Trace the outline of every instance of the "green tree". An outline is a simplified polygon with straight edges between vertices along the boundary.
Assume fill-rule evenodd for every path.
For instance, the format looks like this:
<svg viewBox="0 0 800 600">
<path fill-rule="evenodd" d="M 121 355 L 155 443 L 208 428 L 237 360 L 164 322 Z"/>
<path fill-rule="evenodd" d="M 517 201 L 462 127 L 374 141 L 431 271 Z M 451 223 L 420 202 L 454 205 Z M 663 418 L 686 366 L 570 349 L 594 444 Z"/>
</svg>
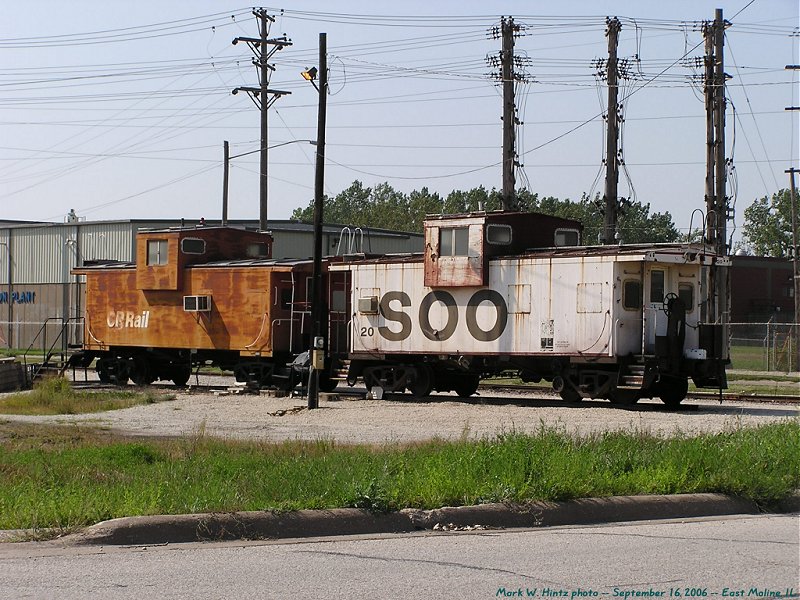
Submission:
<svg viewBox="0 0 800 600">
<path fill-rule="evenodd" d="M 746 243 L 753 254 L 758 256 L 781 257 L 789 257 L 792 245 L 791 222 L 791 195 L 789 189 L 783 189 L 773 194 L 771 198 L 764 196 L 745 209 L 744 214 L 743 236 Z"/>
<path fill-rule="evenodd" d="M 675 226 L 669 212 L 650 214 L 650 205 L 635 201 L 626 203 L 619 218 L 618 229 L 622 243 L 666 243 L 678 241 L 679 233 Z M 532 210 L 549 215 L 578 220 L 584 225 L 583 240 L 585 244 L 597 244 L 604 221 L 599 194 L 593 199 L 584 194 L 579 202 L 548 197 L 538 200 Z"/>
<path fill-rule="evenodd" d="M 444 207 L 444 201 L 438 193 L 431 194 L 426 186 L 419 190 L 414 190 L 408 196 L 408 206 L 407 227 L 414 227 L 409 231 L 422 231 L 422 224 L 425 217 L 432 214 L 442 214 Z"/>
<path fill-rule="evenodd" d="M 502 204 L 499 191 L 495 189 L 488 190 L 482 186 L 468 190 L 453 190 L 444 198 L 425 187 L 407 194 L 397 191 L 389 183 L 382 183 L 370 188 L 356 181 L 333 198 L 325 198 L 325 222 L 415 232 L 421 232 L 425 216 L 431 214 L 458 214 L 481 210 L 501 210 Z M 595 244 L 603 224 L 603 216 L 599 206 L 599 196 L 592 199 L 585 195 L 577 202 L 550 197 L 539 198 L 537 194 L 521 189 L 516 196 L 521 210 L 579 220 L 584 226 L 584 243 Z M 675 242 L 679 236 L 669 212 L 650 214 L 650 205 L 633 202 L 625 207 L 619 225 L 622 241 L 628 243 Z M 295 210 L 292 215 L 293 219 L 309 222 L 313 219 L 313 200 L 307 207 Z"/>
<path fill-rule="evenodd" d="M 371 203 L 372 189 L 364 187 L 360 181 L 356 180 L 347 188 L 332 198 L 327 196 L 323 197 L 324 209 L 324 220 L 328 223 L 336 223 L 352 225 L 367 225 L 364 219 L 368 212 L 371 212 Z M 300 221 L 313 222 L 314 201 L 312 199 L 306 208 L 298 208 L 293 211 L 291 218 Z"/>
</svg>

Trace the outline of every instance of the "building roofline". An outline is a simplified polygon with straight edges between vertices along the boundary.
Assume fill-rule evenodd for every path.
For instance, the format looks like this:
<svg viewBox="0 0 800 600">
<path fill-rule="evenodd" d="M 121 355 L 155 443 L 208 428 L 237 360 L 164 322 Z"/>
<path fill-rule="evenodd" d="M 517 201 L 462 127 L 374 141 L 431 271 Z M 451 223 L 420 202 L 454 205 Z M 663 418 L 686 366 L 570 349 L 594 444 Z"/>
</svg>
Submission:
<svg viewBox="0 0 800 600">
<path fill-rule="evenodd" d="M 120 219 L 91 221 L 87 220 L 70 222 L 16 221 L 0 221 L 0 229 L 56 228 L 61 227 L 79 227 L 103 224 L 112 225 L 116 224 L 147 225 L 147 229 L 166 229 L 179 226 L 181 219 Z M 371 233 L 392 237 L 422 237 L 423 233 L 398 231 L 381 228 L 367 227 L 360 227 L 335 223 L 325 223 L 322 230 L 327 234 L 336 234 L 348 227 L 352 232 L 360 228 L 366 236 Z M 308 231 L 313 232 L 313 225 L 305 222 L 288 219 L 267 220 L 267 231 Z M 258 221 L 250 219 L 232 219 L 228 221 L 228 226 L 246 226 L 258 227 Z M 199 220 L 184 220 L 184 227 L 191 228 L 199 225 Z M 204 225 L 208 227 L 220 227 L 220 220 L 207 220 Z"/>
</svg>

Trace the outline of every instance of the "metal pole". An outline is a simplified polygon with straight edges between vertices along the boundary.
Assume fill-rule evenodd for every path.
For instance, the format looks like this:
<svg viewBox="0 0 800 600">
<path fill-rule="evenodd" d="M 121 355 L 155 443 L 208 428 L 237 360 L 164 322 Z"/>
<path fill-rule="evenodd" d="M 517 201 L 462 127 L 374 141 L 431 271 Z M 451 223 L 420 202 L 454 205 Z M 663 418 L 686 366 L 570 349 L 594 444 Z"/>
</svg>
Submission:
<svg viewBox="0 0 800 600">
<path fill-rule="evenodd" d="M 12 347 L 12 336 L 13 332 L 12 321 L 13 317 L 12 298 L 13 293 L 12 272 L 12 254 L 11 256 L 12 229 L 9 227 L 7 241 L 0 244 L 6 247 L 7 263 L 7 309 L 8 329 L 6 341 L 10 350 Z"/>
<path fill-rule="evenodd" d="M 322 326 L 327 320 L 324 308 L 325 304 L 321 262 L 324 185 L 325 139 L 326 119 L 327 79 L 327 48 L 326 33 L 319 33 L 319 93 L 316 156 L 314 218 L 314 243 L 312 285 L 312 299 L 311 314 L 313 337 L 311 346 L 312 366 L 308 389 L 308 409 L 317 409 L 319 404 L 319 364 L 314 359 L 315 353 L 325 355 L 327 351 L 327 341 Z"/>
<path fill-rule="evenodd" d="M 608 123 L 606 157 L 605 208 L 603 238 L 603 244 L 614 244 L 618 218 L 618 183 L 619 175 L 618 152 L 618 141 L 619 137 L 618 126 L 618 62 L 617 53 L 619 33 L 621 28 L 620 21 L 616 17 L 608 20 L 607 29 L 609 58 L 607 67 L 608 77 L 608 109 L 607 113 Z"/>
<path fill-rule="evenodd" d="M 230 162 L 229 143 L 227 140 L 223 142 L 224 158 L 223 181 L 222 210 L 222 226 L 226 226 L 228 219 L 228 198 L 229 176 L 229 166 Z"/>
</svg>

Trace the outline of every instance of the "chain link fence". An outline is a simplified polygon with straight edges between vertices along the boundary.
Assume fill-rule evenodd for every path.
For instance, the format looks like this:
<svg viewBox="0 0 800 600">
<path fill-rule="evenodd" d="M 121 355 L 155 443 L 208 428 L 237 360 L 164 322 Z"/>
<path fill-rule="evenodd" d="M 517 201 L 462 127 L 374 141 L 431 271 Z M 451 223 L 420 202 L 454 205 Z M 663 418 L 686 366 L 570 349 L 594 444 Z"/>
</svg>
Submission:
<svg viewBox="0 0 800 600">
<path fill-rule="evenodd" d="M 792 372 L 800 371 L 800 324 L 766 322 L 768 323 L 730 323 L 730 351 L 731 363 L 730 368 L 735 369 L 759 371 Z"/>
</svg>

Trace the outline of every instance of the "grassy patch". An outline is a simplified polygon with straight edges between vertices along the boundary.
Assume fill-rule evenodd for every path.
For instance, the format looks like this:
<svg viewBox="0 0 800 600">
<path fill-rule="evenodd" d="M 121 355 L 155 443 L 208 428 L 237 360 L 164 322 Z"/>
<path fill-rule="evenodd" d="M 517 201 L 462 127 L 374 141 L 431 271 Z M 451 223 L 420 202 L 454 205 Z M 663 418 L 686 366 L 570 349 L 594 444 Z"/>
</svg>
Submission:
<svg viewBox="0 0 800 600">
<path fill-rule="evenodd" d="M 728 382 L 727 392 L 757 396 L 798 396 L 800 399 L 800 384 L 796 383 L 786 383 L 769 380 L 763 380 L 759 384 L 738 379 Z M 710 390 L 701 390 L 705 392 Z"/>
<path fill-rule="evenodd" d="M 329 441 L 266 443 L 227 441 L 208 438 L 201 433 L 181 440 L 118 439 L 108 433 L 76 427 L 48 428 L 0 424 L 0 528 L 71 528 L 118 516 L 248 510 L 283 510 L 356 506 L 379 512 L 404 507 L 428 508 L 496 501 L 562 500 L 573 498 L 617 495 L 721 492 L 748 498 L 767 504 L 785 497 L 800 486 L 800 421 L 789 421 L 753 429 L 742 429 L 693 437 L 662 438 L 644 433 L 605 433 L 577 439 L 562 431 L 544 428 L 534 435 L 510 433 L 478 441 L 437 441 L 408 445 L 362 446 L 342 445 Z"/>
<path fill-rule="evenodd" d="M 73 389 L 69 381 L 63 378 L 50 378 L 38 383 L 32 391 L 10 394 L 0 398 L 0 414 L 45 415 L 90 413 L 127 408 L 135 405 L 151 403 L 171 398 L 171 397 L 151 391 L 139 392 L 119 390 L 111 391 L 81 391 Z"/>
<path fill-rule="evenodd" d="M 766 349 L 762 347 L 751 346 L 731 345 L 730 350 L 731 368 L 735 369 L 760 371 L 768 369 Z"/>
</svg>

